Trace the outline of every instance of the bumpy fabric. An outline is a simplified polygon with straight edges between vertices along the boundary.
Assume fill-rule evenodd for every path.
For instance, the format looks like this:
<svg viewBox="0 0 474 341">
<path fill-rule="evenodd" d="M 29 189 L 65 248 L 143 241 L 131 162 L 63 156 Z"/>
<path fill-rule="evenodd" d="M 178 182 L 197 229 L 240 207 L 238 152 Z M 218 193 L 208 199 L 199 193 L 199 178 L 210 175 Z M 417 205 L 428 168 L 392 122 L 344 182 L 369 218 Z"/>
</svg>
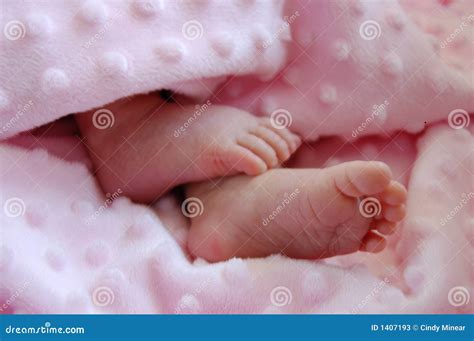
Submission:
<svg viewBox="0 0 474 341">
<path fill-rule="evenodd" d="M 436 1 L 421 1 L 432 4 L 423 9 L 425 15 L 432 14 L 433 25 L 441 19 L 446 24 L 424 28 L 437 36 L 431 38 L 415 24 L 397 2 L 373 1 L 369 2 L 321 0 L 301 4 L 296 1 L 157 1 L 10 1 L 2 0 L 2 22 L 5 30 L 1 42 L 0 132 L 6 137 L 48 122 L 69 113 L 84 111 L 132 94 L 167 88 L 202 97 L 207 95 L 215 102 L 223 102 L 239 106 L 258 114 L 270 114 L 280 108 L 291 114 L 294 130 L 311 140 L 323 135 L 343 135 L 347 137 L 404 129 L 410 132 L 419 132 L 429 123 L 445 119 L 452 110 L 460 108 L 469 112 L 474 110 L 472 71 L 472 48 L 469 44 L 474 18 L 468 2 L 453 4 L 446 9 Z M 379 107 L 374 122 L 361 132 L 352 134 L 374 111 L 374 106 Z M 445 41 L 453 33 L 455 37 L 452 43 Z M 444 58 L 462 69 L 447 65 Z M 220 83 L 224 86 L 210 95 Z"/>
<path fill-rule="evenodd" d="M 474 237 L 472 171 L 474 167 L 472 130 L 469 113 L 474 111 L 472 56 L 472 6 L 466 1 L 377 2 L 373 1 L 147 1 L 1 1 L 0 72 L 0 139 L 9 139 L 0 144 L 0 279 L 0 313 L 448 313 L 474 312 L 471 299 L 474 277 L 471 266 Z M 383 160 L 392 167 L 395 178 L 408 186 L 408 215 L 384 252 L 377 255 L 359 253 L 320 261 L 293 260 L 277 255 L 261 259 L 234 259 L 216 264 L 190 259 L 185 248 L 188 225 L 175 198 L 168 195 L 152 207 L 134 204 L 119 192 L 103 194 L 92 172 L 91 161 L 67 119 L 35 131 L 30 130 L 67 115 L 99 107 L 118 98 L 165 88 L 204 100 L 237 106 L 258 115 L 271 115 L 290 124 L 307 142 L 297 154 L 291 167 L 323 167 L 354 159 Z"/>
<path fill-rule="evenodd" d="M 466 301 L 474 280 L 471 265 L 473 247 L 472 192 L 465 188 L 474 160 L 466 154 L 465 147 L 474 145 L 473 137 L 467 132 L 441 126 L 432 128 L 415 144 L 414 138 L 403 134 L 391 142 L 378 138 L 363 139 L 352 146 L 334 138 L 303 149 L 298 155 L 293 166 L 316 167 L 356 159 L 371 159 L 376 155 L 391 166 L 396 178 L 409 186 L 408 215 L 401 228 L 391 240 L 387 250 L 378 255 L 358 254 L 319 261 L 293 260 L 279 256 L 249 260 L 234 259 L 216 264 L 208 264 L 202 260 L 189 260 L 184 248 L 188 226 L 175 199 L 163 198 L 154 208 L 133 204 L 127 198 L 111 193 L 104 197 L 87 166 L 87 157 L 79 140 L 67 137 L 17 138 L 13 143 L 33 150 L 4 145 L 0 150 L 4 211 L 1 217 L 2 237 L 0 257 L 2 311 L 21 313 L 304 313 L 441 313 L 472 312 L 472 306 Z M 60 142 L 63 147 L 49 154 L 43 149 Z"/>
</svg>

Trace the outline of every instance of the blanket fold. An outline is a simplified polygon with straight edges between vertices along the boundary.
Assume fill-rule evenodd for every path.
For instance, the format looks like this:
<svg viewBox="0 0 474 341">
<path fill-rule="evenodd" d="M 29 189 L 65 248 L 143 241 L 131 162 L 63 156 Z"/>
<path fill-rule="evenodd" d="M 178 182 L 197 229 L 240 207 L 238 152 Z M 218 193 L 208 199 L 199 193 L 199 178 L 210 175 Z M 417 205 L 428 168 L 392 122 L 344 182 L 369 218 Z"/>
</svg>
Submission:
<svg viewBox="0 0 474 341">
<path fill-rule="evenodd" d="M 473 16 L 469 1 L 444 2 L 440 1 L 270 1 L 248 0 L 222 1 L 113 0 L 29 1 L 0 0 L 0 126 L 0 313 L 472 313 L 473 204 L 473 139 L 470 113 L 474 112 L 472 54 Z M 350 160 L 382 160 L 392 168 L 395 179 L 408 186 L 407 217 L 382 254 L 356 254 L 317 261 L 293 260 L 277 255 L 261 259 L 235 259 L 215 264 L 189 257 L 185 248 L 188 226 L 176 198 L 169 194 L 150 207 L 133 203 L 120 192 L 103 193 L 94 177 L 91 161 L 69 115 L 100 107 L 119 98 L 166 88 L 210 103 L 233 105 L 258 115 L 268 115 L 303 136 L 306 142 L 293 159 L 289 167 L 326 167 Z"/>
</svg>

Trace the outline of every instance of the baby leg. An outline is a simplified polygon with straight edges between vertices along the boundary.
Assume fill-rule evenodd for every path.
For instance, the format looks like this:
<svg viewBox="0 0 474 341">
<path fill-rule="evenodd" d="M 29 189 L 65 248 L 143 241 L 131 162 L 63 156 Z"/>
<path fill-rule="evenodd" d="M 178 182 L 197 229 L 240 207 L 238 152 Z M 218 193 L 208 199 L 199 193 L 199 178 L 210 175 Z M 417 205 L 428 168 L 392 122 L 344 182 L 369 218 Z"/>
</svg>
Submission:
<svg viewBox="0 0 474 341">
<path fill-rule="evenodd" d="M 112 192 L 119 188 L 135 201 L 146 202 L 153 201 L 172 188 L 181 184 L 243 173 L 250 175 L 260 174 L 283 163 L 298 147 L 301 142 L 299 138 L 288 130 L 272 125 L 269 118 L 259 118 L 244 111 L 235 108 L 207 103 L 203 105 L 183 105 L 166 102 L 157 95 L 149 94 L 118 101 L 105 107 L 113 115 L 114 123 L 103 130 L 98 121 L 101 111 L 94 110 L 76 115 L 77 121 L 93 161 L 98 179 L 106 192 Z"/>
</svg>

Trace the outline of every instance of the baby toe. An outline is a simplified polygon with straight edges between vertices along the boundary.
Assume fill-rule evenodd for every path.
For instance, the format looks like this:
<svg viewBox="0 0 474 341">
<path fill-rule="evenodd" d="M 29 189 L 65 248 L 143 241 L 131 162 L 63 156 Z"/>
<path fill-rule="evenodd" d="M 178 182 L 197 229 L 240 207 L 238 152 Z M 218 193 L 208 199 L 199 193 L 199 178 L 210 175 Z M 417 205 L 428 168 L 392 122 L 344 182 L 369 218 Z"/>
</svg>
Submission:
<svg viewBox="0 0 474 341">
<path fill-rule="evenodd" d="M 280 162 L 286 161 L 291 155 L 291 151 L 289 146 L 285 139 L 284 139 L 279 135 L 275 132 L 268 128 L 263 126 L 258 126 L 253 133 L 255 135 L 263 140 L 269 144 L 275 151 Z"/>
<path fill-rule="evenodd" d="M 350 177 L 355 185 L 363 194 L 368 195 L 374 194 L 379 192 L 385 188 L 390 182 L 391 176 L 391 170 L 385 163 L 374 161 L 368 162 L 363 162 L 359 165 L 360 169 L 350 169 L 347 171 L 351 172 Z"/>
<path fill-rule="evenodd" d="M 400 183 L 392 180 L 385 190 L 380 194 L 380 199 L 384 202 L 390 205 L 398 205 L 402 204 L 406 202 L 407 196 L 407 191 L 405 187 Z"/>
<path fill-rule="evenodd" d="M 385 238 L 384 238 L 373 231 L 369 231 L 365 236 L 362 241 L 360 249 L 362 251 L 370 252 L 375 253 L 381 252 L 385 247 L 386 246 L 386 242 Z"/>
<path fill-rule="evenodd" d="M 266 142 L 262 139 L 254 135 L 246 134 L 238 139 L 237 142 L 238 145 L 247 149 L 262 159 L 266 164 L 268 168 L 272 168 L 278 166 L 278 159 L 275 150 Z"/>
<path fill-rule="evenodd" d="M 405 205 L 399 205 L 395 206 L 387 205 L 383 205 L 383 209 L 382 210 L 383 216 L 387 221 L 396 223 L 400 221 L 405 217 L 406 213 L 406 209 Z"/>
<path fill-rule="evenodd" d="M 284 127 L 278 127 L 271 123 L 271 120 L 267 118 L 262 119 L 262 125 L 266 127 L 271 130 L 277 134 L 283 139 L 285 140 L 290 148 L 290 152 L 291 154 L 295 152 L 301 144 L 301 140 L 299 136 L 295 134 L 294 135 L 291 131 Z"/>
<path fill-rule="evenodd" d="M 384 235 L 390 235 L 394 233 L 396 231 L 397 227 L 397 223 L 391 222 L 384 219 L 380 220 L 374 220 L 374 221 L 371 225 L 371 230 L 375 230 Z"/>
<path fill-rule="evenodd" d="M 248 149 L 237 145 L 227 154 L 229 158 L 225 169 L 235 169 L 248 175 L 253 176 L 261 174 L 268 170 L 266 163 L 258 156 Z"/>
</svg>

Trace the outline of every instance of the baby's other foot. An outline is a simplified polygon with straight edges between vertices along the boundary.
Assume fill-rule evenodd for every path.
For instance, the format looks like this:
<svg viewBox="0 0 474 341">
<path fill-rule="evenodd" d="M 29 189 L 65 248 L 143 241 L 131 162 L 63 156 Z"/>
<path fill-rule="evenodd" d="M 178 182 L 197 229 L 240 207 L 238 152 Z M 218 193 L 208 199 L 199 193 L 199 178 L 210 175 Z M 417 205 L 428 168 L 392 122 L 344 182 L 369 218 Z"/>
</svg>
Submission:
<svg viewBox="0 0 474 341">
<path fill-rule="evenodd" d="M 99 129 L 94 125 L 95 111 L 77 115 L 78 122 L 91 154 L 101 184 L 107 193 L 120 188 L 135 201 L 148 202 L 156 199 L 172 188 L 181 184 L 243 173 L 250 175 L 260 174 L 283 163 L 295 152 L 301 142 L 297 136 L 285 128 L 281 129 L 268 118 L 260 118 L 239 109 L 214 104 L 210 102 L 200 105 L 181 105 L 177 103 L 167 103 L 158 96 L 152 94 L 138 96 L 110 104 L 105 108 L 114 115 L 114 124 L 106 129 Z"/>
<path fill-rule="evenodd" d="M 219 261 L 235 257 L 260 257 L 276 253 L 280 253 L 296 258 L 317 259 L 352 253 L 357 251 L 380 252 L 385 246 L 385 235 L 390 235 L 395 231 L 396 225 L 405 215 L 406 190 L 403 185 L 393 180 L 388 166 L 380 162 L 352 161 L 325 169 L 275 169 L 253 178 L 241 176 L 226 179 L 216 186 L 210 183 L 193 185 L 188 188 L 188 196 L 199 198 L 202 202 L 204 208 L 201 215 L 193 218 L 189 237 L 188 246 L 191 253 L 211 261 Z"/>
<path fill-rule="evenodd" d="M 182 137 L 183 145 L 188 148 L 187 153 L 194 154 L 196 160 L 200 160 L 200 166 L 210 177 L 234 175 L 240 173 L 244 173 L 248 175 L 258 175 L 272 168 L 277 167 L 289 159 L 301 143 L 300 138 L 284 127 L 280 127 L 272 123 L 271 119 L 266 117 L 257 117 L 246 112 L 235 108 L 222 106 L 210 106 L 207 110 L 196 123 L 196 127 L 190 127 L 189 132 L 184 132 Z M 197 134 L 204 148 L 202 151 L 196 151 L 196 145 L 191 143 Z"/>
</svg>

